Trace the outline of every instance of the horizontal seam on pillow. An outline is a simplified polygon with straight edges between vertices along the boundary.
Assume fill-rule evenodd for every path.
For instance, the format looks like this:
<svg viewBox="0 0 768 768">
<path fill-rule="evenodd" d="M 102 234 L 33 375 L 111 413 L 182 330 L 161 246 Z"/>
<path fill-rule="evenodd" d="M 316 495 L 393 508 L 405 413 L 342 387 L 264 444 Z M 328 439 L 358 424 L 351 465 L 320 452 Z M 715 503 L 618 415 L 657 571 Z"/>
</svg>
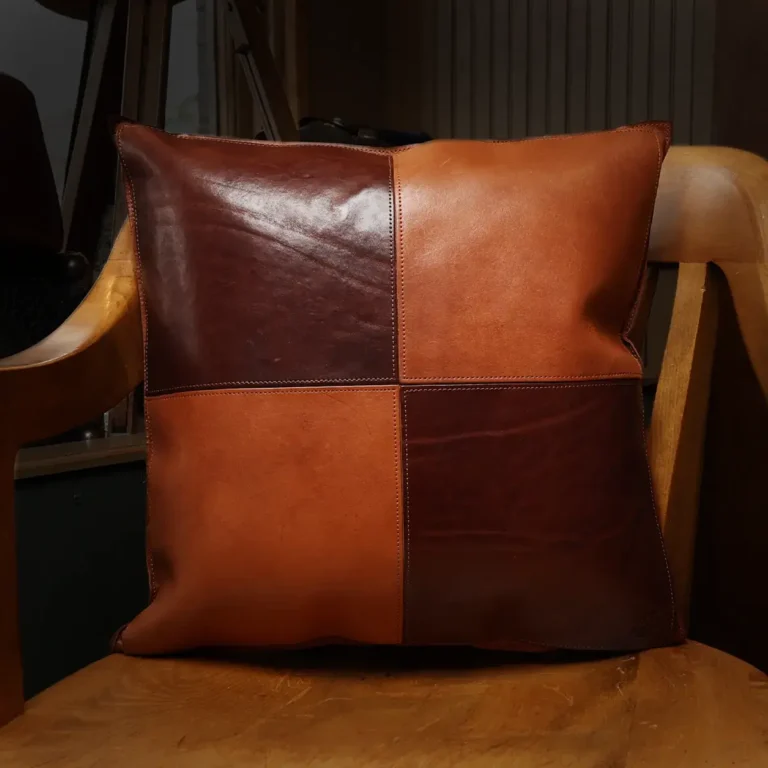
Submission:
<svg viewBox="0 0 768 768">
<path fill-rule="evenodd" d="M 552 389 L 575 388 L 625 386 L 636 385 L 639 380 L 624 379 L 620 381 L 606 381 L 563 383 L 555 383 L 549 384 L 545 382 L 538 384 L 489 384 L 485 385 L 479 384 L 475 386 L 460 385 L 454 386 L 449 383 L 442 386 L 418 386 L 414 388 L 408 388 L 408 385 L 401 385 L 407 394 L 427 392 L 485 391 L 512 390 L 516 391 L 538 389 Z"/>
<path fill-rule="evenodd" d="M 410 389 L 408 384 L 396 384 L 381 386 L 347 387 L 310 387 L 272 388 L 257 387 L 245 389 L 210 389 L 194 392 L 183 391 L 170 393 L 148 394 L 148 398 L 154 401 L 165 399 L 178 399 L 186 397 L 225 396 L 315 394 L 338 394 L 340 390 L 347 392 L 358 392 L 369 393 L 391 392 L 401 387 L 407 394 L 418 392 L 494 391 L 507 389 L 518 391 L 525 390 L 623 386 L 636 385 L 641 379 L 624 379 L 617 381 L 591 381 L 567 383 L 509 384 L 500 384 L 452 385 L 448 382 L 443 386 L 418 386 Z"/>
<path fill-rule="evenodd" d="M 631 371 L 633 372 L 602 373 L 571 375 L 561 375 L 555 376 L 544 374 L 523 375 L 515 374 L 509 374 L 497 376 L 462 376 L 458 377 L 452 376 L 414 377 L 407 377 L 410 381 L 402 381 L 399 383 L 409 383 L 415 381 L 443 381 L 447 383 L 454 381 L 504 381 L 527 380 L 539 380 L 543 382 L 549 380 L 571 380 L 617 378 L 630 378 L 639 379 L 642 375 L 640 371 Z"/>
<path fill-rule="evenodd" d="M 334 387 L 330 388 L 326 387 L 318 388 L 311 387 L 303 388 L 257 388 L 224 390 L 220 389 L 213 389 L 195 392 L 183 392 L 167 393 L 156 395 L 149 394 L 148 398 L 154 401 L 165 399 L 177 399 L 194 397 L 217 396 L 224 396 L 275 395 L 326 394 L 339 394 L 339 392 L 386 393 L 395 391 L 400 385 L 395 384 L 388 386 L 350 387 L 346 388 Z"/>
<path fill-rule="evenodd" d="M 478 376 L 456 377 L 411 377 L 407 380 L 392 380 L 386 378 L 321 379 L 240 380 L 236 381 L 213 382 L 209 384 L 191 384 L 159 389 L 147 389 L 146 394 L 150 396 L 191 390 L 216 389 L 232 386 L 255 388 L 276 385 L 299 385 L 312 384 L 341 385 L 368 382 L 385 385 L 406 385 L 418 382 L 443 382 L 447 384 L 457 381 L 473 382 L 481 384 L 485 381 L 508 382 L 538 380 L 545 385 L 547 381 L 566 381 L 616 379 L 638 380 L 642 378 L 640 372 L 623 372 L 621 373 L 601 373 L 585 375 L 565 375 L 561 376 L 535 375 L 509 375 L 488 377 Z"/>
</svg>

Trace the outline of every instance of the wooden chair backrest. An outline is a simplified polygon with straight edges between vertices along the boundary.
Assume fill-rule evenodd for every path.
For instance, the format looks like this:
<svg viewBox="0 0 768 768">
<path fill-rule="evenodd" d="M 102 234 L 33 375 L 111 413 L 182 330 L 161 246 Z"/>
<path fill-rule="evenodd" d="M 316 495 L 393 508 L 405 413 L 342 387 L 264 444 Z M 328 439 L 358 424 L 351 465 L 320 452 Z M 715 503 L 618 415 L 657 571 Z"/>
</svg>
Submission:
<svg viewBox="0 0 768 768">
<path fill-rule="evenodd" d="M 708 400 L 717 327 L 717 290 L 731 291 L 744 343 L 763 390 L 768 398 L 768 283 L 768 161 L 739 150 L 710 147 L 675 147 L 670 151 L 663 168 L 649 246 L 649 259 L 652 264 L 680 263 L 673 313 L 654 405 L 649 441 L 649 452 L 659 514 L 680 603 L 685 611 L 689 602 Z"/>
<path fill-rule="evenodd" d="M 681 604 L 684 610 L 689 595 L 708 398 L 717 320 L 716 290 L 727 289 L 732 293 L 743 337 L 764 392 L 768 397 L 768 272 L 765 264 L 768 241 L 768 162 L 747 153 L 726 148 L 672 148 L 663 169 L 649 250 L 651 263 L 680 263 L 672 320 L 656 395 L 649 439 L 649 450 L 659 515 Z M 132 236 L 126 225 L 117 239 L 107 263 L 85 301 L 59 329 L 35 347 L 0 361 L 0 568 L 0 725 L 21 710 L 21 663 L 18 639 L 15 550 L 13 515 L 13 466 L 16 450 L 23 444 L 65 431 L 103 412 L 136 386 L 143 376 L 143 356 Z"/>
</svg>

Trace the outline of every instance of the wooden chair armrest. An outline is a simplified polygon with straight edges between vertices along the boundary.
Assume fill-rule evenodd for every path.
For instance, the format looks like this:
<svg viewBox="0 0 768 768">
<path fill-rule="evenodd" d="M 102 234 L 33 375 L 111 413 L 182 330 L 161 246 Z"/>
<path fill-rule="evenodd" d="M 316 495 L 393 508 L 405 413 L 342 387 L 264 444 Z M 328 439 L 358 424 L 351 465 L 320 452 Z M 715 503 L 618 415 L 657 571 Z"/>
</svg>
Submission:
<svg viewBox="0 0 768 768">
<path fill-rule="evenodd" d="M 105 411 L 133 389 L 143 378 L 143 356 L 138 295 L 133 273 L 134 253 L 130 227 L 125 225 L 119 235 L 108 260 L 92 289 L 74 313 L 54 332 L 38 344 L 16 355 L 0 360 L 0 413 L 3 419 L 0 434 L 0 726 L 23 709 L 21 660 L 18 632 L 15 539 L 13 507 L 14 480 L 13 467 L 17 449 L 25 443 L 60 433 Z"/>
<path fill-rule="evenodd" d="M 649 250 L 652 262 L 680 262 L 674 309 L 655 401 L 649 444 L 649 450 L 659 515 L 682 613 L 686 614 L 691 584 L 695 535 L 711 376 L 717 333 L 718 291 L 730 292 L 742 340 L 763 393 L 768 400 L 768 161 L 744 151 L 717 147 L 674 147 L 663 167 Z"/>
<path fill-rule="evenodd" d="M 134 253 L 130 229 L 127 223 L 120 232 L 109 258 L 91 291 L 70 317 L 54 332 L 38 344 L 18 354 L 0 360 L 0 409 L 3 414 L 3 441 L 14 447 L 63 432 L 107 410 L 133 389 L 143 379 L 143 356 L 138 295 L 134 275 Z"/>
<path fill-rule="evenodd" d="M 649 258 L 652 262 L 687 263 L 765 263 L 768 243 L 768 161 L 758 156 L 741 150 L 722 147 L 678 147 L 671 148 L 662 168 L 649 245 Z"/>
</svg>

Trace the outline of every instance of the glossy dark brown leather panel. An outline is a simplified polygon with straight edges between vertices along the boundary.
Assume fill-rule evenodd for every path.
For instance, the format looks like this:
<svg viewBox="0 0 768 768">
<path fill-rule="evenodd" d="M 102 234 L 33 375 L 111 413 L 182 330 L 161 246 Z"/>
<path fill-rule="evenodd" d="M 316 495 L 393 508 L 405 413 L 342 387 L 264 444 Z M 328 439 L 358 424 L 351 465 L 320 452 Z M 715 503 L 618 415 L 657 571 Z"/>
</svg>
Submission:
<svg viewBox="0 0 768 768">
<path fill-rule="evenodd" d="M 644 446 L 639 381 L 536 385 L 403 387 L 403 408 L 407 550 L 404 639 L 411 644 L 450 643 L 494 647 L 515 647 L 521 642 L 563 648 L 635 649 L 677 641 L 678 631 L 667 568 L 653 503 Z"/>
<path fill-rule="evenodd" d="M 240 385 L 262 385 L 322 382 L 395 382 L 393 227 L 389 156 L 341 147 L 279 145 L 172 136 L 139 125 L 121 125 L 118 137 L 138 239 L 148 352 L 148 392 Z"/>
</svg>

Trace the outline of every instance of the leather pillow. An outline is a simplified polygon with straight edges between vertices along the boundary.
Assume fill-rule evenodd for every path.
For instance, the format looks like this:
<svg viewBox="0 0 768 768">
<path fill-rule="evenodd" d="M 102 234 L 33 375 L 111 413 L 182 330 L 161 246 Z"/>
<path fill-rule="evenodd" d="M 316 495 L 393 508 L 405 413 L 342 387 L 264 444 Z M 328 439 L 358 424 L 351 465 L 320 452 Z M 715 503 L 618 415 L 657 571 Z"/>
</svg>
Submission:
<svg viewBox="0 0 768 768">
<path fill-rule="evenodd" d="M 148 447 L 148 554 L 152 604 L 117 635 L 116 648 L 135 654 L 165 653 L 203 646 L 270 646 L 335 642 L 473 645 L 496 648 L 637 649 L 679 641 L 681 633 L 650 484 L 641 405 L 641 362 L 631 341 L 660 166 L 668 145 L 668 127 L 653 123 L 607 132 L 512 142 L 439 141 L 391 150 L 313 144 L 281 144 L 169 134 L 127 123 L 117 131 L 138 258 L 146 357 L 146 423 Z"/>
</svg>

